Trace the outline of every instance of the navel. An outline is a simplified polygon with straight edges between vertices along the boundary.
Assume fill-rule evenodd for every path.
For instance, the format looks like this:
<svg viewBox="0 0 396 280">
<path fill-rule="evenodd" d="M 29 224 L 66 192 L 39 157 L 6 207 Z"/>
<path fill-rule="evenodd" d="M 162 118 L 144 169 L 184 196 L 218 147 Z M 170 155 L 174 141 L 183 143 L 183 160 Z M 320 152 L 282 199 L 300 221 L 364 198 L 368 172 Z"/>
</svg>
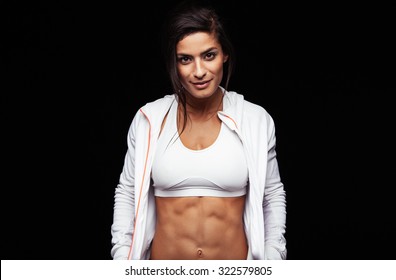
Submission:
<svg viewBox="0 0 396 280">
<path fill-rule="evenodd" d="M 197 254 L 198 258 L 203 258 L 203 250 L 200 248 L 197 249 Z"/>
</svg>

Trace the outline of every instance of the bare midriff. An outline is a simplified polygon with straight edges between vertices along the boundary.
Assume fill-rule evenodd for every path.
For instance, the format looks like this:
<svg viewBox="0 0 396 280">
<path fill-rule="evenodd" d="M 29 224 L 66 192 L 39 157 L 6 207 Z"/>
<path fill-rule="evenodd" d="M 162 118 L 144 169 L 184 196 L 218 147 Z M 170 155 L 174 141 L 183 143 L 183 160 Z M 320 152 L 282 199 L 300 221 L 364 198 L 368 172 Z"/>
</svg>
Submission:
<svg viewBox="0 0 396 280">
<path fill-rule="evenodd" d="M 243 216 L 245 200 L 245 196 L 240 197 L 174 197 L 170 198 L 160 197 L 156 197 L 157 219 L 156 230 L 151 249 L 151 259 L 155 260 L 178 259 L 176 260 L 186 259 L 190 260 L 209 259 L 247 259 L 248 246 L 244 229 Z"/>
</svg>

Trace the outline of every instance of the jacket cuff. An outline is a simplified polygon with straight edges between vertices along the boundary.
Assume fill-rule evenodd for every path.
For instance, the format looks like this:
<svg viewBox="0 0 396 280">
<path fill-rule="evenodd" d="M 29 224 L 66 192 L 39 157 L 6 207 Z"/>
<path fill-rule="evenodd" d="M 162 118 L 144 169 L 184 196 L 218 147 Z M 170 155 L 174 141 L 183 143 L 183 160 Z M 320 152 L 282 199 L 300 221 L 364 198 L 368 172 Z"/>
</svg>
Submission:
<svg viewBox="0 0 396 280">
<path fill-rule="evenodd" d="M 284 251 L 280 252 L 276 249 L 274 247 L 268 246 L 265 249 L 265 259 L 268 260 L 282 260 L 286 259 L 286 248 Z"/>
</svg>

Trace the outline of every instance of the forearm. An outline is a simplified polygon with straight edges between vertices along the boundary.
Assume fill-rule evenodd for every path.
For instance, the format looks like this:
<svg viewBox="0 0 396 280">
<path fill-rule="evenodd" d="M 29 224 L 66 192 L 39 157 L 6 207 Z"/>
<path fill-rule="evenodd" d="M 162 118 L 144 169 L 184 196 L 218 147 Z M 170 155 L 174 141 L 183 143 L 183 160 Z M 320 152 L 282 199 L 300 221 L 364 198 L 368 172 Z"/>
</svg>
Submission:
<svg viewBox="0 0 396 280">
<path fill-rule="evenodd" d="M 126 189 L 119 185 L 116 189 L 115 194 L 114 210 L 113 219 L 113 223 L 111 227 L 112 239 L 112 245 L 111 254 L 114 259 L 127 259 L 132 240 L 132 236 L 134 229 L 134 193 Z"/>
<path fill-rule="evenodd" d="M 275 190 L 265 196 L 263 206 L 265 233 L 266 254 L 268 259 L 286 259 L 287 250 L 286 249 L 286 241 L 284 237 L 286 226 L 286 197 L 285 192 L 283 188 L 283 184 L 279 183 Z"/>
</svg>

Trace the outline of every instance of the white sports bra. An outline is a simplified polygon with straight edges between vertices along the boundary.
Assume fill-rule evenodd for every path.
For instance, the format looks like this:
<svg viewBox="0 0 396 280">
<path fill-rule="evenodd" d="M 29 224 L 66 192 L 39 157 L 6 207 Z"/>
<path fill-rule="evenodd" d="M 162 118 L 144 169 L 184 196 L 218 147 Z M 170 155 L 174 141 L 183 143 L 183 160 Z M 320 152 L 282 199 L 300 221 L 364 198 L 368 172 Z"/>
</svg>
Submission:
<svg viewBox="0 0 396 280">
<path fill-rule="evenodd" d="M 212 145 L 202 150 L 192 150 L 184 146 L 179 137 L 176 124 L 177 120 L 177 102 L 174 102 L 171 107 L 161 134 L 159 138 L 151 173 L 155 196 L 166 197 L 203 196 L 228 197 L 235 197 L 245 195 L 248 182 L 248 170 L 242 144 L 238 136 L 225 125 L 222 123 L 219 135 Z"/>
</svg>

